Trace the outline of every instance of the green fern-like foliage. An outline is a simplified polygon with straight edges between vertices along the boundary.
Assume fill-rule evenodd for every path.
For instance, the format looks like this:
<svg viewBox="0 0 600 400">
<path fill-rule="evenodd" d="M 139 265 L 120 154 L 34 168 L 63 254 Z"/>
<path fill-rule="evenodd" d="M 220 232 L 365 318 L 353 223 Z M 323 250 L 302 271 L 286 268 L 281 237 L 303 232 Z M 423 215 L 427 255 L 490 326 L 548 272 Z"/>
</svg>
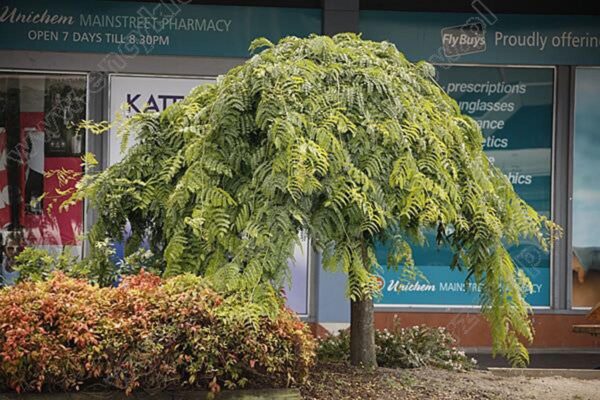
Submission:
<svg viewBox="0 0 600 400">
<path fill-rule="evenodd" d="M 334 37 L 286 38 L 274 45 L 265 39 L 256 40 L 250 49 L 258 53 L 211 85 L 199 86 L 184 100 L 159 113 L 142 113 L 127 121 L 124 131 L 137 141 L 121 162 L 82 181 L 79 196 L 88 197 L 100 215 L 90 240 L 120 239 L 122 228 L 128 220 L 133 229 L 132 250 L 144 236 L 149 237 L 155 250 L 164 255 L 166 276 L 184 273 L 207 274 L 226 287 L 253 287 L 280 282 L 287 274 L 287 264 L 300 230 L 306 231 L 323 254 L 323 267 L 348 273 L 348 295 L 359 300 L 377 293 L 374 245 L 378 242 L 389 242 L 391 264 L 412 265 L 410 243 L 420 239 L 427 230 L 436 229 L 439 238 L 452 248 L 458 260 L 482 287 L 481 307 L 492 327 L 495 348 L 517 362 L 528 357 L 523 343 L 533 338 L 523 291 L 528 281 L 517 270 L 505 247 L 529 236 L 546 246 L 556 227 L 520 199 L 506 177 L 489 163 L 482 149 L 482 135 L 479 128 L 435 82 L 435 69 L 425 62 L 411 63 L 391 43 L 366 41 L 353 34 L 341 34 Z"/>
</svg>

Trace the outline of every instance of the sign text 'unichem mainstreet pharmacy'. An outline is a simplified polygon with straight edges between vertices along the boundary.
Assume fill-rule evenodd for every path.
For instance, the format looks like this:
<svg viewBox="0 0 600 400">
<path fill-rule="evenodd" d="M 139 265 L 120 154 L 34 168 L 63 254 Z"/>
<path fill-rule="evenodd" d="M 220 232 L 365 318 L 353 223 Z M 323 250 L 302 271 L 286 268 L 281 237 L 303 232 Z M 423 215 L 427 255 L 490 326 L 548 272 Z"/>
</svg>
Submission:
<svg viewBox="0 0 600 400">
<path fill-rule="evenodd" d="M 533 15 L 497 14 L 478 0 L 471 2 L 473 13 L 441 13 L 378 11 L 360 11 L 360 30 L 365 38 L 373 40 L 386 40 L 394 43 L 411 61 L 424 60 L 434 63 L 474 63 L 528 65 L 600 65 L 600 16 Z"/>
<path fill-rule="evenodd" d="M 554 68 L 482 67 L 456 66 L 448 67 L 437 66 L 439 83 L 457 102 L 462 112 L 472 117 L 480 125 L 483 135 L 483 147 L 490 161 L 504 172 L 519 195 L 539 213 L 550 217 L 551 211 L 551 187 L 554 74 Z M 413 246 L 414 261 L 423 276 L 412 282 L 402 281 L 400 272 L 384 268 L 380 278 L 383 295 L 378 302 L 382 305 L 478 305 L 480 288 L 471 280 L 466 281 L 468 272 L 449 269 L 454 254 L 447 248 L 436 248 L 435 233 L 427 235 L 429 246 Z M 531 278 L 532 290 L 526 299 L 534 306 L 550 306 L 550 256 L 535 243 L 524 240 L 520 245 L 509 248 L 513 261 Z M 381 244 L 376 250 L 378 261 L 385 266 L 387 255 L 387 247 Z"/>
<path fill-rule="evenodd" d="M 149 55 L 177 55 L 247 57 L 249 45 L 253 39 L 263 36 L 275 41 L 287 35 L 303 36 L 320 32 L 321 12 L 317 9 L 306 9 L 204 5 L 195 5 L 183 0 L 152 2 L 128 2 L 101 0 L 78 1 L 68 0 L 49 1 L 45 0 L 5 0 L 0 3 L 0 49 L 116 53 L 126 56 Z"/>
</svg>

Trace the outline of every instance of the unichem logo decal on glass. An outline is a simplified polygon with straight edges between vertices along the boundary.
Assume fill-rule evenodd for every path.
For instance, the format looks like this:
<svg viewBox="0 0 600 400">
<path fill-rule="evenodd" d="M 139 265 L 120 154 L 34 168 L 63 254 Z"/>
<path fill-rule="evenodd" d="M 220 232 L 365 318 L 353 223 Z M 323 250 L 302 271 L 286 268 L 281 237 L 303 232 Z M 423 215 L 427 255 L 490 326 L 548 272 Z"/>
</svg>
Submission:
<svg viewBox="0 0 600 400">
<path fill-rule="evenodd" d="M 443 28 L 441 31 L 442 45 L 445 57 L 451 57 L 470 54 L 483 52 L 486 50 L 485 31 L 481 23 L 472 23 L 456 26 Z"/>
</svg>

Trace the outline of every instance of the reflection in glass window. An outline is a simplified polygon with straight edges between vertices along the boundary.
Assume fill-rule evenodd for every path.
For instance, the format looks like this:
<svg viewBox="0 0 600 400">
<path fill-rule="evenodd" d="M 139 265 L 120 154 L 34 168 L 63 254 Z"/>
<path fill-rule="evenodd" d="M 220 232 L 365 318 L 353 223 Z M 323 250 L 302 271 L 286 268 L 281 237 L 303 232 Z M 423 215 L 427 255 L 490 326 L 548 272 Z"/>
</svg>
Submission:
<svg viewBox="0 0 600 400">
<path fill-rule="evenodd" d="M 86 115 L 86 77 L 81 75 L 30 74 L 0 73 L 0 285 L 15 283 L 18 274 L 11 268 L 15 257 L 27 246 L 34 246 L 57 252 L 67 249 L 76 255 L 81 252 L 80 237 L 82 232 L 83 208 L 80 203 L 61 213 L 59 207 L 73 189 L 82 172 L 80 159 L 83 149 L 83 132 L 78 132 L 76 126 Z"/>
<path fill-rule="evenodd" d="M 572 303 L 574 307 L 582 307 L 593 306 L 600 301 L 600 179 L 598 175 L 600 168 L 600 68 L 578 68 L 576 74 L 575 103 L 574 164 L 573 179 L 573 237 L 572 241 L 573 251 L 572 265 L 573 269 L 573 294 Z"/>
<path fill-rule="evenodd" d="M 554 70 L 549 68 L 452 66 L 438 68 L 439 83 L 449 95 L 455 99 L 460 110 L 474 119 L 481 128 L 483 136 L 482 146 L 491 163 L 498 167 L 508 178 L 519 195 L 540 214 L 551 217 L 551 187 L 554 91 Z M 399 272 L 393 270 L 383 271 L 379 279 L 384 291 L 378 304 L 445 305 L 479 305 L 479 289 L 472 279 L 465 283 L 469 272 L 449 269 L 453 254 L 447 247 L 436 248 L 436 232 L 429 232 L 426 236 L 428 245 L 413 247 L 413 257 L 416 265 L 425 278 L 409 284 L 401 283 Z M 530 277 L 533 289 L 526 298 L 532 306 L 550 307 L 550 255 L 532 240 L 524 240 L 518 245 L 512 246 L 508 249 L 516 265 Z M 385 266 L 387 258 L 387 246 L 383 244 L 376 248 L 378 261 Z"/>
</svg>

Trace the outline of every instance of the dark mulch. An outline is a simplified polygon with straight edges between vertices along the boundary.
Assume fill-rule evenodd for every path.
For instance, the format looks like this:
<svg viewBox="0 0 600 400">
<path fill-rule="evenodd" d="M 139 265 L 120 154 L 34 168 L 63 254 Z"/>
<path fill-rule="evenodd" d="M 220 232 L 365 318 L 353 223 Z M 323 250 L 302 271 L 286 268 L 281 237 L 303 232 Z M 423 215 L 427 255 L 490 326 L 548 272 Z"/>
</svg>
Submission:
<svg viewBox="0 0 600 400">
<path fill-rule="evenodd" d="M 346 399 L 359 400 L 364 399 L 415 400 L 420 399 L 435 400 L 439 399 L 450 400 L 485 399 L 501 400 L 506 399 L 518 399 L 520 390 L 513 387 L 508 387 L 498 378 L 489 373 L 480 371 L 456 372 L 439 369 L 425 368 L 412 370 L 402 369 L 390 369 L 380 368 L 370 371 L 344 364 L 322 364 L 315 367 L 309 378 L 309 382 L 300 388 L 303 398 L 316 400 L 329 399 L 341 400 Z"/>
</svg>

